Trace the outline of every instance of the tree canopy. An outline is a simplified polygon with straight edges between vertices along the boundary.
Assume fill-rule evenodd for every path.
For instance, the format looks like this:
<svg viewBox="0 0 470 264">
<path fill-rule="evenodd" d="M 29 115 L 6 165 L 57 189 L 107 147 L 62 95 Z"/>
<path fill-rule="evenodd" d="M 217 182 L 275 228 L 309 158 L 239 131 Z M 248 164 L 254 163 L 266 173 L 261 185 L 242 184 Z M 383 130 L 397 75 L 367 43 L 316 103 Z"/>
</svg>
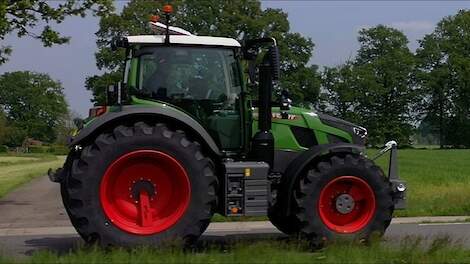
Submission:
<svg viewBox="0 0 470 264">
<path fill-rule="evenodd" d="M 422 109 L 426 119 L 436 133 L 440 135 L 441 147 L 445 145 L 470 147 L 470 10 L 461 10 L 456 15 L 443 18 L 438 24 L 434 31 L 423 38 L 417 51 L 417 56 L 419 72 L 417 76 L 423 97 Z"/>
<path fill-rule="evenodd" d="M 69 38 L 62 35 L 49 24 L 53 23 L 62 23 L 67 16 L 79 16 L 84 17 L 90 9 L 96 15 L 103 16 L 111 11 L 113 7 L 111 0 L 74 0 L 56 1 L 34 0 L 0 0 L 0 40 L 3 40 L 9 33 L 16 33 L 18 37 L 29 36 L 41 40 L 44 46 L 49 47 L 55 44 L 63 44 L 68 42 Z M 0 46 L 0 64 L 5 63 L 12 50 L 11 46 Z M 40 32 L 36 32 L 36 26 L 42 25 Z"/>
<path fill-rule="evenodd" d="M 323 85 L 327 94 L 326 99 L 331 102 L 329 105 L 334 113 L 342 117 L 358 123 L 369 129 L 369 139 L 371 144 L 382 144 L 388 140 L 396 139 L 403 144 L 407 144 L 412 132 L 411 122 L 414 114 L 412 105 L 416 100 L 416 92 L 413 84 L 414 56 L 407 46 L 408 40 L 403 33 L 395 29 L 382 25 L 360 31 L 358 39 L 360 47 L 356 56 L 353 61 L 333 69 L 327 69 L 323 76 Z"/>
<path fill-rule="evenodd" d="M 28 137 L 47 142 L 52 142 L 57 137 L 56 130 L 60 125 L 67 113 L 67 106 L 61 84 L 53 80 L 48 75 L 24 71 L 26 72 L 16 72 L 6 73 L 0 76 L 0 109 L 5 115 L 8 126 L 8 145 L 21 145 L 23 140 Z"/>
<path fill-rule="evenodd" d="M 313 52 L 314 45 L 311 39 L 304 37 L 297 33 L 290 32 L 289 23 L 287 19 L 287 14 L 279 9 L 269 9 L 262 10 L 260 1 L 256 0 L 229 1 L 209 0 L 199 1 L 193 0 L 178 1 L 171 1 L 175 11 L 171 24 L 185 29 L 197 35 L 221 36 L 234 38 L 240 41 L 266 36 L 275 37 L 278 41 L 281 53 L 281 66 L 282 74 L 281 85 L 290 90 L 295 102 L 307 104 L 316 102 L 320 84 L 317 74 L 317 67 L 307 66 Z M 99 49 L 96 55 L 96 59 L 98 68 L 107 72 L 103 75 L 97 76 L 92 76 L 87 79 L 87 88 L 92 91 L 94 96 L 93 101 L 99 104 L 103 103 L 105 98 L 104 93 L 106 87 L 120 79 L 124 55 L 123 51 L 111 51 L 110 46 L 112 39 L 119 36 L 152 33 L 148 26 L 149 16 L 156 13 L 167 1 L 160 0 L 156 1 L 132 0 L 125 6 L 120 14 L 114 14 L 101 18 L 97 43 Z"/>
</svg>

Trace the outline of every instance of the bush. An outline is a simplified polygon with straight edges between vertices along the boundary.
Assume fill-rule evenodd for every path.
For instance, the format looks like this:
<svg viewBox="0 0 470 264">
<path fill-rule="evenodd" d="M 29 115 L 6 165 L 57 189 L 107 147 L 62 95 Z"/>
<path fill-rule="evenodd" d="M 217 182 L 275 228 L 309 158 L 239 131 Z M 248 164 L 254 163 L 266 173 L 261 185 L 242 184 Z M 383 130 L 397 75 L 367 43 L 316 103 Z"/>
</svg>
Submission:
<svg viewBox="0 0 470 264">
<path fill-rule="evenodd" d="M 31 153 L 46 153 L 56 155 L 67 155 L 69 151 L 69 150 L 66 146 L 60 145 L 54 145 L 50 146 L 31 146 L 28 148 L 28 152 Z"/>
<path fill-rule="evenodd" d="M 28 147 L 28 152 L 31 153 L 47 153 L 49 148 L 50 147 L 44 146 L 32 146 Z"/>
<path fill-rule="evenodd" d="M 4 153 L 8 152 L 8 147 L 4 145 L 0 145 L 0 153 Z"/>
<path fill-rule="evenodd" d="M 66 155 L 70 152 L 69 151 L 68 147 L 61 145 L 54 145 L 50 147 L 49 147 L 47 151 L 49 153 L 56 155 Z"/>
</svg>

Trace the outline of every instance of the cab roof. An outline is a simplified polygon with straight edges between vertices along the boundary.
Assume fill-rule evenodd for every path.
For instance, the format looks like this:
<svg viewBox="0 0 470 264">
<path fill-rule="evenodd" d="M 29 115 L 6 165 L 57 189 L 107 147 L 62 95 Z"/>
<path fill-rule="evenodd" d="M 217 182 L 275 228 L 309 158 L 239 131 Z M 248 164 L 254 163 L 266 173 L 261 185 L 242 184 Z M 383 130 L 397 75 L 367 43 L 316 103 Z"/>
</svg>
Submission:
<svg viewBox="0 0 470 264">
<path fill-rule="evenodd" d="M 210 46 L 240 47 L 241 47 L 240 43 L 236 40 L 231 38 L 217 37 L 204 36 L 188 35 L 170 35 L 170 43 L 173 44 L 191 45 Z M 165 44 L 165 35 L 141 35 L 139 36 L 128 36 L 127 39 L 129 44 Z"/>
</svg>

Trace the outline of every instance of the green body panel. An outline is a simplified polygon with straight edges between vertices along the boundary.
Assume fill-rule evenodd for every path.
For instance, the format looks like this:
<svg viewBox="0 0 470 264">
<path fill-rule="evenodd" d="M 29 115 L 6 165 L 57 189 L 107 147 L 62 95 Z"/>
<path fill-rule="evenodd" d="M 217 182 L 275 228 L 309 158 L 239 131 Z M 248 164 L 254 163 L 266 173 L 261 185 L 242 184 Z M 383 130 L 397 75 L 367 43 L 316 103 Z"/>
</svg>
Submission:
<svg viewBox="0 0 470 264">
<path fill-rule="evenodd" d="M 290 128 L 292 126 L 308 128 L 314 131 L 318 144 L 325 144 L 329 143 L 327 135 L 330 134 L 337 136 L 344 139 L 349 142 L 352 142 L 352 137 L 348 132 L 323 124 L 317 114 L 311 110 L 296 107 L 292 107 L 288 112 L 290 118 L 281 120 L 279 107 L 271 108 L 273 113 L 272 124 L 272 132 L 275 139 L 275 150 L 303 151 L 307 149 L 303 147 L 297 142 Z M 257 132 L 258 124 L 257 112 L 255 109 L 253 116 L 254 121 L 252 124 L 252 132 L 253 136 Z"/>
</svg>

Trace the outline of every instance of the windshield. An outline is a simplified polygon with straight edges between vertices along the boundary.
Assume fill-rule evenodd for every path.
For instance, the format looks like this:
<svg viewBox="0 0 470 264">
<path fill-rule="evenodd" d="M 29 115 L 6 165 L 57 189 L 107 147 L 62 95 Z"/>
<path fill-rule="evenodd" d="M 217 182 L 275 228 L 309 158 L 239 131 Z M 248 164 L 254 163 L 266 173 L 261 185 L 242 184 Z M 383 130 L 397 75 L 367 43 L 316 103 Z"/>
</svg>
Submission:
<svg viewBox="0 0 470 264">
<path fill-rule="evenodd" d="M 240 100 L 241 86 L 240 66 L 233 49 L 229 48 L 203 47 L 186 47 L 182 46 L 160 47 L 144 47 L 134 53 L 134 57 L 137 61 L 137 69 L 134 75 L 137 82 L 132 82 L 138 97 L 147 98 L 167 102 L 178 107 L 194 117 L 206 127 L 216 140 L 220 141 L 221 145 L 226 148 L 238 148 L 240 144 L 239 137 L 241 125 L 240 112 L 241 104 Z M 236 130 L 238 135 L 233 134 Z"/>
<path fill-rule="evenodd" d="M 240 87 L 237 62 L 234 57 L 234 51 L 230 49 L 175 47 L 157 47 L 159 48 L 146 49 L 140 57 L 139 64 L 138 89 L 142 93 L 156 99 L 164 101 L 181 98 L 197 100 L 209 100 L 223 102 L 229 104 L 233 103 L 240 91 Z"/>
</svg>

